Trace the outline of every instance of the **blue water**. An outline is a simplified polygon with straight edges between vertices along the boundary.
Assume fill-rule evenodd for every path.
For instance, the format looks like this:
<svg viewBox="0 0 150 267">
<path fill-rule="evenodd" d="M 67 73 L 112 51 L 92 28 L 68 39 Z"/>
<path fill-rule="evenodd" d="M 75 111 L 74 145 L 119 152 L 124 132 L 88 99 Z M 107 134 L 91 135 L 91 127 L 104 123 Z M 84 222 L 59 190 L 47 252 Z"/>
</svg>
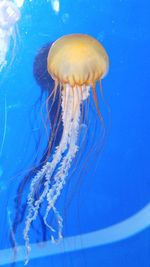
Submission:
<svg viewBox="0 0 150 267">
<path fill-rule="evenodd" d="M 150 59 L 150 22 L 149 18 L 150 10 L 150 4 L 148 0 L 136 0 L 74 1 L 60 1 L 60 11 L 56 14 L 53 9 L 51 3 L 44 0 L 33 0 L 32 2 L 26 1 L 21 9 L 21 17 L 18 23 L 18 32 L 16 36 L 17 42 L 14 51 L 14 61 L 0 72 L 0 200 L 1 219 L 0 224 L 0 265 L 4 266 L 6 249 L 10 249 L 9 233 L 14 214 L 14 199 L 18 184 L 29 168 L 32 166 L 36 149 L 35 142 L 40 136 L 44 136 L 39 153 L 40 158 L 46 142 L 40 114 L 40 109 L 37 103 L 42 89 L 37 82 L 33 73 L 33 68 L 36 56 L 42 47 L 54 41 L 62 35 L 73 33 L 85 33 L 93 36 L 99 40 L 105 47 L 110 59 L 110 69 L 102 84 L 105 98 L 111 109 L 112 122 L 101 157 L 91 152 L 91 157 L 79 176 L 78 166 L 72 178 L 72 182 L 67 186 L 59 200 L 59 208 L 64 215 L 66 195 L 70 192 L 70 199 L 66 219 L 64 219 L 64 238 L 73 237 L 70 245 L 65 241 L 60 253 L 54 254 L 50 248 L 45 248 L 34 247 L 35 254 L 31 256 L 28 266 L 32 266 L 99 267 L 150 267 L 149 255 L 150 249 L 150 211 L 149 207 L 150 193 L 150 159 L 149 155 L 150 145 L 150 121 L 149 117 L 150 111 L 149 99 L 150 95 L 149 63 Z M 111 228 L 109 232 L 102 232 L 102 237 L 94 234 L 94 240 L 84 240 L 83 234 L 101 230 L 117 224 L 117 229 Z M 91 128 L 87 143 L 95 142 L 97 149 L 99 145 L 98 133 L 93 137 Z M 106 105 L 102 104 L 102 112 L 109 128 L 109 113 Z M 17 237 L 18 246 L 23 245 L 22 233 L 23 229 L 21 225 L 20 231 Z M 32 244 L 40 241 L 32 232 Z M 45 256 L 38 257 L 41 250 L 46 251 Z M 16 266 L 23 266 L 23 261 L 17 261 Z M 12 55 L 12 43 L 8 55 L 9 59 Z M 80 235 L 78 242 L 75 238 Z M 144 210 L 138 217 L 134 217 Z M 130 220 L 122 225 L 126 220 Z"/>
</svg>

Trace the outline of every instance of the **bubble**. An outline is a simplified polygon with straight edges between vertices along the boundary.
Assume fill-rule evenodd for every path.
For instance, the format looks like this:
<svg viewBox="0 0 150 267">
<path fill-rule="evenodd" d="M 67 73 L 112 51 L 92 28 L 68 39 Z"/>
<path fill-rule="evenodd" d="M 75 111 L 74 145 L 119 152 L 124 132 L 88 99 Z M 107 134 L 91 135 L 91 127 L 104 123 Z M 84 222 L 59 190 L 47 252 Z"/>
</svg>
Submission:
<svg viewBox="0 0 150 267">
<path fill-rule="evenodd" d="M 55 12 L 56 13 L 58 13 L 60 10 L 60 4 L 59 0 L 51 0 L 51 4 L 52 8 Z"/>
<path fill-rule="evenodd" d="M 63 23 L 67 23 L 69 19 L 69 14 L 67 13 L 65 13 L 62 15 L 62 19 Z"/>
</svg>

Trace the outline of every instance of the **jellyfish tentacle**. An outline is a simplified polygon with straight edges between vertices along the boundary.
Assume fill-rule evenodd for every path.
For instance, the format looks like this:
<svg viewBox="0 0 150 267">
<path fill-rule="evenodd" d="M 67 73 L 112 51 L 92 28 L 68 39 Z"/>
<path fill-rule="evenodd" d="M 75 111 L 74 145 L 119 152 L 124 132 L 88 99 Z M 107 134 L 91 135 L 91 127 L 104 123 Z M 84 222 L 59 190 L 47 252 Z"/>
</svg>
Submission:
<svg viewBox="0 0 150 267">
<path fill-rule="evenodd" d="M 57 163 L 58 159 L 61 160 L 61 154 L 65 151 L 67 147 L 66 148 L 67 142 L 67 135 L 64 135 L 62 138 L 60 145 L 57 148 L 56 146 L 55 154 L 54 152 L 52 163 L 48 162 L 43 166 L 42 170 L 40 170 L 34 178 L 31 184 L 30 190 L 30 194 L 28 198 L 29 202 L 28 204 L 32 203 L 33 204 L 32 200 L 33 200 L 34 202 L 34 198 L 32 199 L 32 196 L 34 197 L 35 189 L 35 184 L 40 182 L 40 181 L 43 177 L 45 174 L 47 177 L 46 181 L 47 180 L 48 180 L 50 175 L 55 167 Z M 35 204 L 37 205 L 37 201 Z M 69 110 L 65 111 L 68 112 L 68 111 Z M 64 127 L 67 128 L 69 127 Z"/>
<path fill-rule="evenodd" d="M 54 205 L 52 208 L 55 216 L 56 218 L 57 223 L 58 227 L 58 236 L 57 241 L 53 236 L 52 234 L 51 236 L 51 241 L 54 243 L 58 242 L 63 238 L 62 233 L 63 225 L 63 221 L 62 217 Z M 49 228 L 49 224 L 47 224 L 48 226 Z M 56 232 L 55 229 L 54 231 Z"/>
<path fill-rule="evenodd" d="M 55 203 L 62 189 L 65 182 L 65 178 L 67 175 L 72 162 L 78 150 L 77 142 L 79 129 L 80 111 L 80 104 L 82 101 L 80 88 L 76 88 L 76 98 L 73 98 L 72 88 L 70 86 L 66 86 L 65 91 L 62 92 L 62 117 L 64 128 L 62 138 L 59 146 L 56 149 L 52 161 L 47 163 L 47 167 L 43 175 L 45 175 L 46 181 L 44 184 L 44 189 L 42 193 L 38 199 L 34 203 L 35 182 L 33 178 L 30 194 L 28 198 L 28 214 L 26 218 L 24 233 L 24 237 L 26 249 L 26 263 L 28 262 L 28 258 L 30 251 L 30 247 L 29 232 L 31 224 L 36 218 L 41 204 L 47 195 L 47 200 L 52 201 L 52 205 L 49 205 L 53 210 L 57 220 L 58 226 L 58 234 L 60 239 L 62 236 L 62 219 L 55 207 Z M 54 177 L 54 183 L 51 188 L 49 188 L 51 183 L 51 178 L 56 168 L 59 163 L 61 164 L 57 172 Z M 53 228 L 47 224 L 46 219 L 49 212 L 48 207 L 47 209 L 44 221 L 47 225 L 53 232 Z M 74 115 L 73 111 L 73 103 L 74 99 L 79 99 L 76 103 L 76 111 Z M 41 173 L 36 175 L 36 182 L 41 179 Z M 66 156 L 62 160 L 62 154 L 68 149 Z M 85 94 L 88 96 L 88 93 Z"/>
<path fill-rule="evenodd" d="M 66 170 L 68 170 L 70 166 L 66 167 L 68 166 L 65 164 L 63 164 L 66 159 L 67 161 L 67 159 L 69 155 L 67 151 L 67 155 L 62 161 L 55 176 L 54 177 L 55 182 L 52 187 L 53 188 L 50 188 L 48 193 L 47 194 L 47 202 L 48 200 L 48 196 L 49 194 L 51 199 L 52 197 L 54 201 L 54 204 L 49 208 L 51 209 L 52 207 L 55 217 L 56 215 L 56 219 L 58 226 L 58 240 L 55 240 L 53 236 L 51 236 L 51 240 L 54 242 L 59 241 L 62 237 L 62 231 L 63 225 L 62 223 L 63 221 L 61 216 L 54 205 L 58 197 L 58 191 L 60 194 L 60 192 L 63 187 L 63 183 L 64 179 L 57 179 L 57 178 L 61 178 L 62 173 L 62 169 L 66 168 Z M 71 114 L 70 127 L 66 127 L 71 130 L 68 133 L 69 140 L 68 138 L 68 147 L 70 144 L 70 139 L 71 133 L 69 133 L 74 129 L 72 124 L 72 122 L 74 115 L 74 105 L 73 103 L 72 108 Z M 67 86 L 65 89 L 64 95 L 64 99 L 66 95 L 71 95 L 72 99 L 72 100 L 70 99 L 71 102 L 75 101 L 74 100 L 73 88 L 71 88 Z M 51 225 L 50 226 L 47 222 L 47 217 L 49 213 L 50 209 L 49 211 L 48 206 L 44 217 L 44 222 L 47 227 L 54 232 L 54 230 Z M 63 173 L 64 178 L 67 174 L 68 173 Z M 71 163 L 70 164 L 71 166 Z M 59 176 L 60 174 L 60 177 Z"/>
<path fill-rule="evenodd" d="M 36 217 L 38 213 L 37 205 L 36 204 L 34 198 L 35 193 L 35 189 L 38 185 L 40 182 L 40 181 L 45 175 L 47 171 L 49 164 L 49 162 L 47 162 L 43 167 L 36 175 L 33 180 L 30 187 L 30 192 L 28 198 L 27 204 L 28 208 L 28 213 L 26 219 L 24 233 L 24 237 L 26 244 L 26 253 L 27 255 L 25 261 L 25 266 L 28 262 L 28 256 L 30 252 L 30 242 L 28 234 L 32 222 Z"/>
<path fill-rule="evenodd" d="M 56 176 L 55 179 L 56 180 L 55 183 L 54 187 L 50 189 L 49 193 L 47 195 L 48 206 L 44 217 L 44 221 L 46 226 L 51 227 L 47 222 L 47 218 L 49 213 L 51 209 L 54 209 L 56 200 L 57 200 L 66 181 L 65 182 L 65 177 L 66 177 L 71 166 L 72 161 L 74 158 L 78 150 L 77 148 L 73 150 L 74 149 L 70 148 L 70 153 L 68 153 L 66 157 L 63 161 L 61 167 Z M 58 241 L 62 236 L 62 231 L 59 230 L 62 230 L 62 223 L 60 226 L 59 221 L 56 222 L 58 222 Z M 59 220 L 61 218 L 61 222 L 62 220 L 61 216 L 59 214 Z M 58 210 L 57 213 L 58 215 Z M 52 238 L 53 240 L 53 237 Z"/>
<path fill-rule="evenodd" d="M 79 132 L 80 124 L 80 103 L 81 105 L 83 99 L 82 97 L 81 88 L 76 87 L 74 91 L 75 97 L 74 99 L 78 99 L 78 102 L 74 103 L 77 104 L 71 108 L 76 112 L 73 115 L 71 122 L 71 126 L 70 128 L 71 130 L 69 136 L 69 147 L 66 155 L 62 161 L 58 170 L 55 176 L 54 175 L 55 184 L 50 188 L 48 193 L 47 196 L 47 200 L 48 204 L 44 218 L 44 223 L 45 221 L 46 226 L 51 227 L 47 222 L 47 218 L 50 211 L 52 209 L 54 210 L 55 204 L 61 192 L 66 181 L 64 180 L 67 176 L 73 160 L 74 159 L 79 148 L 77 144 Z M 58 237 L 57 241 L 62 238 L 62 218 L 56 209 L 55 211 L 57 211 L 57 215 L 58 233 Z M 51 237 L 54 242 L 54 239 L 52 235 Z"/>
<path fill-rule="evenodd" d="M 93 97 L 96 107 L 98 115 L 104 128 L 106 128 L 105 125 L 104 120 L 101 113 L 98 102 L 98 99 L 96 91 L 96 84 L 93 84 L 92 89 Z"/>
<path fill-rule="evenodd" d="M 7 32 L 5 31 L 4 30 L 0 28 L 0 44 L 1 42 L 0 49 L 0 72 L 7 63 L 6 56 L 8 50 L 9 42 L 9 35 L 5 33 Z"/>
<path fill-rule="evenodd" d="M 72 103 L 71 98 L 69 93 L 65 93 L 65 97 L 63 97 L 64 93 L 64 91 L 62 91 L 62 119 L 64 127 L 64 129 L 60 143 L 56 148 L 52 158 L 52 161 L 45 164 L 42 170 L 38 172 L 36 176 L 34 177 L 30 187 L 30 193 L 29 193 L 27 205 L 28 205 L 28 213 L 26 217 L 25 227 L 24 232 L 24 236 L 25 244 L 27 252 L 26 262 L 28 262 L 28 256 L 30 251 L 29 232 L 31 224 L 36 218 L 37 217 L 40 206 L 47 194 L 49 190 L 49 186 L 51 182 L 51 178 L 57 166 L 61 160 L 63 154 L 66 150 L 68 146 L 68 139 L 71 125 L 71 121 L 73 114 L 71 113 L 72 109 Z M 44 184 L 44 189 L 39 198 L 35 201 L 34 199 L 35 191 L 39 185 L 40 180 L 43 178 L 44 175 L 46 180 Z M 64 100 L 66 104 L 64 106 Z"/>
<path fill-rule="evenodd" d="M 46 162 L 49 158 L 50 154 L 54 147 L 55 141 L 58 131 L 59 128 L 62 121 L 62 119 L 60 115 L 61 107 L 61 90 L 60 92 L 60 96 L 59 96 L 57 112 L 56 111 L 54 122 L 53 120 L 53 125 L 51 125 L 50 118 L 50 114 L 52 109 L 53 103 L 52 104 L 50 108 L 51 109 L 47 109 L 48 118 L 50 126 L 51 132 L 50 138 L 49 138 L 48 142 L 47 153 L 47 157 Z M 60 88 L 59 89 L 60 91 Z"/>
</svg>

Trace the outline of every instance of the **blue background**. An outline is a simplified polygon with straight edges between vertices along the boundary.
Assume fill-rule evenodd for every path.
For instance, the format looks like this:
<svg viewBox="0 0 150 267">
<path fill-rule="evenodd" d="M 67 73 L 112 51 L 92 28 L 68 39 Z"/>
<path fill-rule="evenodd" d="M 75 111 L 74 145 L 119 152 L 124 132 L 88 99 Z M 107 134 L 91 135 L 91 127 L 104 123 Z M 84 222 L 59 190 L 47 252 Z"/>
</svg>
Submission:
<svg viewBox="0 0 150 267">
<path fill-rule="evenodd" d="M 71 190 L 71 201 L 67 210 L 67 218 L 64 222 L 64 233 L 66 237 L 98 230 L 122 221 L 135 214 L 149 203 L 150 189 L 150 159 L 149 155 L 150 145 L 150 106 L 149 102 L 150 94 L 149 64 L 150 60 L 150 2 L 146 0 L 136 0 L 74 1 L 60 1 L 60 10 L 57 15 L 52 8 L 51 3 L 44 0 L 35 0 L 31 2 L 26 1 L 21 10 L 21 18 L 18 24 L 18 32 L 16 32 L 16 43 L 14 51 L 14 61 L 3 70 L 0 75 L 0 141 L 3 137 L 4 126 L 7 121 L 5 138 L 0 157 L 0 208 L 1 212 L 0 231 L 0 250 L 10 248 L 9 237 L 10 222 L 13 215 L 13 200 L 16 188 L 21 178 L 33 162 L 35 150 L 35 143 L 34 134 L 41 135 L 43 132 L 41 119 L 34 110 L 34 105 L 40 94 L 40 89 L 33 76 L 33 65 L 36 54 L 44 45 L 53 41 L 63 35 L 71 33 L 85 33 L 93 36 L 103 43 L 110 58 L 110 70 L 103 82 L 103 89 L 105 97 L 111 108 L 112 123 L 102 155 L 97 157 L 97 162 L 95 162 L 95 154 L 91 152 L 91 158 L 85 167 L 79 179 L 78 168 L 71 178 L 75 180 L 80 179 L 79 186 L 74 181 L 64 190 L 63 195 L 59 200 L 59 205 L 63 212 L 66 194 Z M 148 228 L 131 238 L 114 243 L 69 253 L 46 257 L 30 261 L 28 266 L 67 266 L 124 267 L 150 267 L 149 255 L 150 251 L 150 230 Z M 96 142 L 97 148 L 99 144 L 98 135 L 92 136 L 92 130 L 88 136 L 88 143 Z M 102 110 L 107 122 L 108 110 L 104 104 Z M 11 45 L 8 57 L 12 57 L 13 43 Z M 19 245 L 24 243 L 19 235 Z M 15 266 L 23 266 L 23 262 L 19 262 Z M 33 111 L 32 122 L 29 120 Z M 37 122 L 33 124 L 36 117 Z"/>
</svg>

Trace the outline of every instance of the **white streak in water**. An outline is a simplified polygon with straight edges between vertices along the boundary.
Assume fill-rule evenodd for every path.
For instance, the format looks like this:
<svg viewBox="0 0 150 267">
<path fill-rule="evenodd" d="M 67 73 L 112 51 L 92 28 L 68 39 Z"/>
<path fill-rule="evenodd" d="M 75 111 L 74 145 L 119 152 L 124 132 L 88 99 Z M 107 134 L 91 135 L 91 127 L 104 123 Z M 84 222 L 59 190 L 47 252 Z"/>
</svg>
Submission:
<svg viewBox="0 0 150 267">
<path fill-rule="evenodd" d="M 4 126 L 2 140 L 0 148 L 0 157 L 1 157 L 4 145 L 6 136 L 7 122 L 7 105 L 6 96 L 5 94 L 5 98 L 4 111 Z"/>
<path fill-rule="evenodd" d="M 61 243 L 55 245 L 50 242 L 46 242 L 37 244 L 31 244 L 31 250 L 30 259 L 33 259 L 45 257 L 53 255 L 57 255 L 63 253 L 67 253 L 100 246 L 109 244 L 124 240 L 133 236 L 147 229 L 150 225 L 150 204 L 147 204 L 144 208 L 137 213 L 125 220 L 121 222 L 106 228 L 93 232 L 81 235 L 64 238 Z M 0 251 L 0 266 L 13 263 L 13 249 L 5 249 Z M 17 251 L 18 251 L 16 262 L 24 261 L 25 255 L 25 246 L 20 246 Z"/>
</svg>

